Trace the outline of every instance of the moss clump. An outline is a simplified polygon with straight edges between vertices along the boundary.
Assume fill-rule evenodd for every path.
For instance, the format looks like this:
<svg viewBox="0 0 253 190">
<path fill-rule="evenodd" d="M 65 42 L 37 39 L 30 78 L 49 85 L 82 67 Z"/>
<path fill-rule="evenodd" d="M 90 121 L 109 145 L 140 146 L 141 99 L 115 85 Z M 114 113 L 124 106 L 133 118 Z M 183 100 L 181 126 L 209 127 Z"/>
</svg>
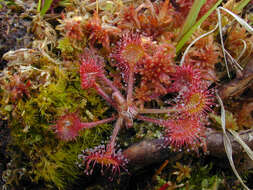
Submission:
<svg viewBox="0 0 253 190">
<path fill-rule="evenodd" d="M 34 67 L 28 67 L 27 70 L 22 70 L 24 62 L 14 66 L 7 66 L 4 71 L 6 74 L 1 79 L 1 92 L 0 90 L 1 103 L 0 112 L 3 118 L 8 119 L 12 137 L 10 149 L 15 150 L 19 149 L 21 151 L 19 156 L 25 155 L 29 162 L 25 166 L 28 174 L 33 181 L 37 182 L 42 179 L 48 183 L 60 189 L 64 189 L 67 184 L 71 184 L 82 173 L 77 165 L 78 154 L 85 149 L 99 144 L 103 138 L 103 134 L 109 130 L 109 125 L 104 124 L 95 129 L 87 130 L 81 132 L 79 137 L 73 142 L 63 142 L 57 139 L 54 133 L 53 126 L 58 117 L 68 112 L 77 112 L 82 121 L 94 121 L 107 115 L 107 107 L 98 95 L 93 91 L 87 91 L 81 90 L 79 77 L 75 67 L 69 70 L 62 69 L 61 66 L 50 65 L 44 61 L 43 56 L 34 63 Z M 20 68 L 20 77 L 17 81 L 9 73 L 15 72 Z M 15 83 L 11 88 L 9 83 Z M 27 75 L 21 74 L 22 71 Z M 24 85 L 28 83 L 29 81 L 30 85 Z"/>
</svg>

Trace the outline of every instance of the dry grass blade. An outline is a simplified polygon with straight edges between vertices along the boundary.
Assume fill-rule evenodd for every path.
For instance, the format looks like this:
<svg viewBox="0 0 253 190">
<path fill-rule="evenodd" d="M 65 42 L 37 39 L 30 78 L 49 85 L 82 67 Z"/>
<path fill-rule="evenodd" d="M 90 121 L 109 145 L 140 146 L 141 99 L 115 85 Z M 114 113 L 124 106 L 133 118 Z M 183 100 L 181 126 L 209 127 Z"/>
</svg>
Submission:
<svg viewBox="0 0 253 190">
<path fill-rule="evenodd" d="M 240 70 L 244 70 L 243 69 L 241 66 L 237 61 L 237 60 L 234 59 L 226 49 L 225 52 L 226 54 L 230 60 L 232 65 L 233 65 Z"/>
<path fill-rule="evenodd" d="M 245 41 L 246 40 L 239 39 L 239 42 L 240 40 L 243 44 L 243 48 L 239 55 L 236 59 L 237 62 L 242 56 L 243 56 L 246 51 L 247 47 L 247 45 Z"/>
<path fill-rule="evenodd" d="M 216 8 L 219 10 L 223 10 L 232 16 L 246 29 L 249 33 L 253 34 L 253 28 L 245 21 L 240 17 L 227 9 L 223 7 Z"/>
<path fill-rule="evenodd" d="M 226 55 L 226 50 L 224 46 L 222 30 L 223 28 L 222 29 L 221 15 L 220 10 L 222 10 L 226 12 L 235 18 L 249 33 L 253 34 L 253 29 L 248 23 L 238 16 L 232 12 L 225 8 L 221 7 L 217 8 L 218 19 L 219 29 L 220 36 L 222 49 L 227 72 L 228 73 L 228 77 L 230 78 L 230 74 L 229 72 L 227 60 Z"/>
<path fill-rule="evenodd" d="M 215 9 L 217 10 L 218 20 L 219 29 L 221 44 L 222 49 L 224 57 L 225 64 L 227 72 L 229 78 L 231 78 L 230 75 L 227 61 L 226 56 L 226 51 L 224 45 L 222 30 L 221 15 L 219 8 Z"/>
<path fill-rule="evenodd" d="M 222 100 L 218 94 L 217 92 L 216 95 L 219 103 L 221 107 L 221 122 L 224 139 L 223 137 L 224 142 L 224 145 L 227 156 L 229 160 L 229 162 L 234 173 L 242 185 L 245 189 L 250 190 L 245 184 L 240 176 L 237 171 L 235 167 L 232 155 L 232 151 L 233 152 L 231 143 L 226 131 L 226 126 L 225 109 Z"/>
<path fill-rule="evenodd" d="M 218 23 L 215 27 L 215 28 L 208 32 L 198 37 L 191 42 L 186 49 L 182 57 L 180 62 L 180 66 L 182 66 L 184 62 L 185 57 L 191 47 L 200 39 L 212 33 L 217 29 L 218 25 Z"/>
<path fill-rule="evenodd" d="M 241 145 L 246 153 L 247 153 L 251 160 L 253 160 L 253 152 L 245 142 L 241 139 L 239 134 L 235 131 L 230 129 L 228 129 L 230 133 L 234 136 L 235 140 Z"/>
</svg>

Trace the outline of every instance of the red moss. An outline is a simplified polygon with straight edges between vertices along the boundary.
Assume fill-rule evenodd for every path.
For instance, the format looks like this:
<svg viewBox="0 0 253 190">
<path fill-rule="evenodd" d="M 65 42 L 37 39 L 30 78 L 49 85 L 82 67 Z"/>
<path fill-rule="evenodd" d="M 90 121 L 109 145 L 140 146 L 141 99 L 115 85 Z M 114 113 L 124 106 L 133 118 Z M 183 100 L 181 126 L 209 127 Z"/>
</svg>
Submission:
<svg viewBox="0 0 253 190">
<path fill-rule="evenodd" d="M 66 19 L 66 23 L 64 28 L 66 32 L 67 37 L 71 38 L 72 39 L 82 40 L 84 36 L 83 29 L 82 19 L 83 18 L 75 16 L 77 17 L 74 17 L 70 19 Z"/>
<path fill-rule="evenodd" d="M 177 0 L 177 5 L 179 6 L 179 10 L 180 14 L 184 17 L 183 18 L 187 17 L 188 14 L 194 2 L 194 0 Z M 198 17 L 199 18 L 201 18 L 214 4 L 218 1 L 216 0 L 207 0 L 205 4 L 201 7 Z"/>
<path fill-rule="evenodd" d="M 171 82 L 169 74 L 170 73 L 174 70 L 173 59 L 175 55 L 175 50 L 174 46 L 165 44 L 161 44 L 163 45 L 156 45 L 155 48 L 151 46 L 151 50 L 153 48 L 154 50 L 150 56 L 146 56 L 141 62 L 139 65 L 138 69 L 138 73 L 141 77 L 141 81 L 140 88 L 137 89 L 137 97 L 138 99 L 147 100 L 145 101 L 150 100 L 162 95 L 168 93 L 168 86 L 169 86 Z"/>
<path fill-rule="evenodd" d="M 120 28 L 124 29 L 128 28 L 126 29 L 130 29 L 139 28 L 140 30 L 140 23 L 139 21 L 137 12 L 134 6 L 132 5 L 128 6 L 130 7 L 124 7 L 120 15 L 120 19 L 118 24 Z"/>
<path fill-rule="evenodd" d="M 28 89 L 31 85 L 31 82 L 29 81 L 25 83 L 23 79 L 19 76 L 15 74 L 10 78 L 10 82 L 6 84 L 9 84 L 7 85 L 6 85 L 5 90 L 7 90 L 8 91 L 10 95 L 11 101 L 15 102 L 16 100 L 21 98 L 25 95 L 29 97 L 30 95 L 30 93 Z"/>
<path fill-rule="evenodd" d="M 156 84 L 152 84 L 148 85 L 148 83 L 146 83 L 140 86 L 140 88 L 137 88 L 136 91 L 136 98 L 141 101 L 150 101 L 158 98 L 162 95 L 166 94 L 167 90 L 167 88 L 163 85 L 161 83 L 157 82 Z"/>
<path fill-rule="evenodd" d="M 154 54 L 150 56 L 146 56 L 142 61 L 140 66 L 138 70 L 138 73 L 142 76 L 142 80 L 146 81 L 151 79 L 152 80 L 157 80 L 161 82 L 169 82 L 165 80 L 164 79 L 164 74 L 168 75 L 170 73 L 173 71 L 173 67 L 172 62 L 173 64 L 173 59 L 175 56 L 175 50 L 174 46 L 170 45 L 163 44 L 156 47 L 155 52 L 151 52 Z"/>
<path fill-rule="evenodd" d="M 147 7 L 149 10 L 148 14 L 145 15 L 145 16 L 142 14 L 140 14 L 139 18 L 141 25 L 143 31 L 150 36 L 156 37 L 160 35 L 164 32 L 168 30 L 168 28 L 172 26 L 171 24 L 172 24 L 174 18 L 172 6 L 170 4 L 170 0 L 165 0 L 164 2 L 160 2 L 152 3 L 148 4 Z"/>
<path fill-rule="evenodd" d="M 199 147 L 201 144 L 201 138 L 203 135 L 203 128 L 200 123 L 199 120 L 195 119 L 179 119 L 177 120 L 172 120 L 168 122 L 165 124 L 166 130 L 165 129 L 167 143 L 174 148 L 179 149 L 183 147 L 183 146 L 195 148 L 195 147 Z"/>
<path fill-rule="evenodd" d="M 210 35 L 206 37 L 199 40 L 189 51 L 185 59 L 185 64 L 190 65 L 194 68 L 200 70 L 203 78 L 206 80 L 215 81 L 217 81 L 215 71 L 215 64 L 217 64 L 221 55 L 221 50 L 218 46 L 214 41 L 213 36 Z"/>
<path fill-rule="evenodd" d="M 226 47 L 225 47 L 234 58 L 236 59 L 240 54 L 243 49 L 243 44 L 242 40 L 246 41 L 247 47 L 250 47 L 252 42 L 252 35 L 251 38 L 248 36 L 246 35 L 249 33 L 247 33 L 245 28 L 238 25 L 238 26 L 233 27 L 230 32 L 226 42 Z M 251 50 L 250 48 L 246 48 L 246 52 L 245 55 L 249 55 Z"/>
<path fill-rule="evenodd" d="M 170 0 L 167 0 L 163 2 L 158 2 L 153 3 L 149 1 L 140 5 L 136 8 L 132 5 L 129 6 L 124 8 L 120 15 L 120 20 L 118 24 L 118 27 L 125 29 L 131 30 L 140 29 L 146 34 L 154 37 L 158 36 L 164 32 L 170 26 L 173 19 L 173 14 L 172 7 L 170 4 Z"/>
<path fill-rule="evenodd" d="M 149 101 L 150 101 L 154 98 L 158 96 L 156 94 L 155 97 L 153 96 L 154 94 L 149 88 L 146 84 L 142 83 L 140 87 L 138 88 L 136 88 L 136 90 L 135 97 L 142 102 Z"/>
<path fill-rule="evenodd" d="M 79 156 L 83 161 L 86 165 L 85 172 L 87 175 L 91 175 L 93 172 L 94 167 L 97 163 L 101 165 L 101 173 L 104 174 L 104 166 L 107 169 L 111 170 L 111 171 L 114 177 L 115 174 L 120 174 L 120 170 L 123 169 L 127 171 L 125 167 L 127 163 L 127 159 L 125 158 L 120 150 L 116 152 L 114 148 L 110 148 L 108 145 L 107 148 L 103 145 L 99 145 L 93 149 L 89 149 L 84 151 L 84 154 L 83 154 Z"/>
<path fill-rule="evenodd" d="M 189 13 L 190 10 L 194 2 L 194 0 L 178 0 L 174 3 L 176 4 L 175 9 L 173 14 L 174 18 L 173 19 L 174 26 L 178 27 L 183 25 L 186 18 Z M 207 0 L 205 4 L 201 7 L 198 17 L 199 20 L 214 4 L 218 1 L 216 0 Z"/>
<path fill-rule="evenodd" d="M 173 23 L 174 27 L 179 27 L 183 25 L 186 18 L 194 1 L 195 0 L 180 0 L 175 2 L 176 6 L 174 10 L 173 11 Z"/>
<path fill-rule="evenodd" d="M 200 17 L 204 16 L 204 14 L 210 10 L 214 5 L 217 1 L 218 0 L 207 0 L 206 2 L 202 7 L 199 13 L 198 18 L 202 18 Z"/>
<path fill-rule="evenodd" d="M 82 128 L 81 122 L 77 114 L 73 113 L 72 113 L 61 116 L 58 120 L 57 119 L 56 125 L 53 126 L 58 137 L 59 138 L 64 141 L 70 141 L 75 139 L 79 134 L 78 134 L 79 132 Z"/>
<path fill-rule="evenodd" d="M 120 29 L 117 29 L 116 27 L 102 26 L 102 23 L 97 12 L 94 12 L 93 17 L 89 19 L 85 26 L 86 31 L 87 31 L 91 45 L 93 45 L 97 43 L 102 45 L 106 50 L 110 50 L 110 35 L 114 35 L 113 34 L 117 35 L 120 33 Z"/>
</svg>

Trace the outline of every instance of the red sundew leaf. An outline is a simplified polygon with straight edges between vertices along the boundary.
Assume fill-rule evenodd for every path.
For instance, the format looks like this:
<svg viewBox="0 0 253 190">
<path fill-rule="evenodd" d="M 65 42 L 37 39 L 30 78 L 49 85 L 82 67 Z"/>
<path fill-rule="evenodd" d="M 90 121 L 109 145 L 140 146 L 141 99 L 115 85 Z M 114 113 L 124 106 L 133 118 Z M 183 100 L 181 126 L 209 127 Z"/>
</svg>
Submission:
<svg viewBox="0 0 253 190">
<path fill-rule="evenodd" d="M 212 110 L 211 108 L 214 104 L 215 106 L 214 100 L 214 96 L 212 92 L 214 91 L 206 89 L 205 89 L 204 85 L 200 86 L 204 89 L 193 87 L 181 94 L 180 97 L 181 100 L 178 102 L 177 106 L 182 113 L 185 114 L 190 117 L 195 117 L 199 118 L 207 114 L 207 112 L 211 112 Z"/>
<path fill-rule="evenodd" d="M 197 119 L 180 119 L 176 120 L 173 120 L 169 121 L 163 125 L 166 127 L 165 133 L 166 131 L 167 143 L 168 144 L 174 148 L 179 149 L 183 147 L 183 146 L 195 148 L 201 145 L 201 138 L 203 135 L 203 128 L 199 120 Z"/>
<path fill-rule="evenodd" d="M 191 93 L 190 94 L 187 98 L 186 105 L 187 109 L 186 110 L 192 114 L 199 114 L 199 115 L 203 112 L 205 112 L 205 110 L 209 110 L 210 109 L 208 105 L 212 103 L 211 102 L 208 98 L 208 94 L 205 92 L 209 92 L 207 91 L 202 92 L 200 91 L 195 91 Z"/>
<path fill-rule="evenodd" d="M 96 78 L 102 74 L 103 74 L 104 70 L 103 69 L 102 62 L 99 58 L 99 57 L 95 55 L 91 52 L 87 50 L 82 60 L 81 61 L 80 69 L 81 83 L 83 89 L 85 89 L 92 88 L 94 85 L 96 81 Z"/>
<path fill-rule="evenodd" d="M 57 133 L 58 138 L 64 141 L 70 141 L 75 139 L 79 134 L 79 132 L 82 128 L 81 122 L 77 114 L 75 113 L 71 113 L 62 116 L 57 120 L 56 125 L 52 126 L 55 128 L 56 135 Z"/>
<path fill-rule="evenodd" d="M 145 55 L 146 54 L 145 50 L 144 45 L 142 42 L 141 37 L 139 34 L 127 33 L 122 35 L 122 39 L 118 42 L 111 55 L 111 58 L 115 59 L 116 63 L 117 62 L 116 66 L 121 69 L 121 70 L 124 74 L 124 77 L 125 81 L 128 77 L 129 72 L 135 72 L 137 64 L 140 62 Z"/>
<path fill-rule="evenodd" d="M 101 166 L 101 174 L 103 175 L 104 173 L 104 167 L 106 167 L 105 169 L 109 169 L 113 175 L 112 177 L 117 174 L 120 174 L 120 170 L 122 169 L 126 171 L 128 170 L 125 168 L 128 161 L 127 160 L 123 155 L 121 151 L 122 150 L 115 151 L 115 149 L 107 148 L 103 145 L 100 145 L 92 149 L 88 149 L 84 151 L 84 154 L 80 155 L 79 154 L 79 158 L 83 160 L 83 162 L 86 166 L 85 168 L 85 172 L 87 175 L 91 175 L 96 164 L 100 164 Z"/>
<path fill-rule="evenodd" d="M 169 92 L 178 92 L 183 89 L 190 89 L 188 88 L 195 84 L 201 82 L 202 76 L 201 78 L 201 73 L 199 69 L 194 69 L 192 66 L 188 65 L 184 65 L 182 66 L 178 66 L 176 67 L 176 71 L 175 73 L 171 73 L 171 80 L 174 81 L 170 87 L 169 90 Z"/>
</svg>

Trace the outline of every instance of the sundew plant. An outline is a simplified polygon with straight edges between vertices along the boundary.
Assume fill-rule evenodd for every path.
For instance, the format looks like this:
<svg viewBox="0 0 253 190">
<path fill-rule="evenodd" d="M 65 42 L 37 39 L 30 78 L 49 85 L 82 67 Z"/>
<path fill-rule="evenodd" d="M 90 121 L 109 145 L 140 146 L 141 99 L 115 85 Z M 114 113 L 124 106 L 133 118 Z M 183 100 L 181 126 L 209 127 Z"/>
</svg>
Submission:
<svg viewBox="0 0 253 190">
<path fill-rule="evenodd" d="M 232 16 L 241 14 L 250 1 L 231 1 L 210 0 L 196 1 L 192 0 L 136 1 L 126 0 L 106 1 L 102 0 L 92 1 L 88 0 L 52 1 L 39 1 L 35 11 L 31 28 L 35 39 L 31 47 L 8 52 L 2 57 L 8 62 L 0 77 L 1 117 L 9 121 L 12 132 L 14 146 L 19 147 L 30 161 L 27 168 L 32 168 L 30 173 L 34 181 L 42 179 L 62 189 L 75 180 L 82 169 L 86 175 L 92 175 L 97 168 L 111 180 L 122 173 L 129 173 L 128 166 L 129 159 L 122 149 L 122 134 L 133 128 L 136 134 L 139 126 L 149 123 L 159 131 L 159 138 L 163 139 L 161 146 L 166 147 L 172 151 L 206 151 L 206 130 L 213 126 L 220 113 L 216 96 L 219 97 L 219 103 L 224 107 L 218 93 L 218 90 L 222 80 L 228 81 L 242 71 L 252 55 L 252 28 L 242 18 Z M 249 123 L 237 123 L 238 129 L 251 128 Z M 234 110 L 234 115 L 240 122 L 240 114 Z M 56 15 L 53 23 L 47 15 Z"/>
</svg>

